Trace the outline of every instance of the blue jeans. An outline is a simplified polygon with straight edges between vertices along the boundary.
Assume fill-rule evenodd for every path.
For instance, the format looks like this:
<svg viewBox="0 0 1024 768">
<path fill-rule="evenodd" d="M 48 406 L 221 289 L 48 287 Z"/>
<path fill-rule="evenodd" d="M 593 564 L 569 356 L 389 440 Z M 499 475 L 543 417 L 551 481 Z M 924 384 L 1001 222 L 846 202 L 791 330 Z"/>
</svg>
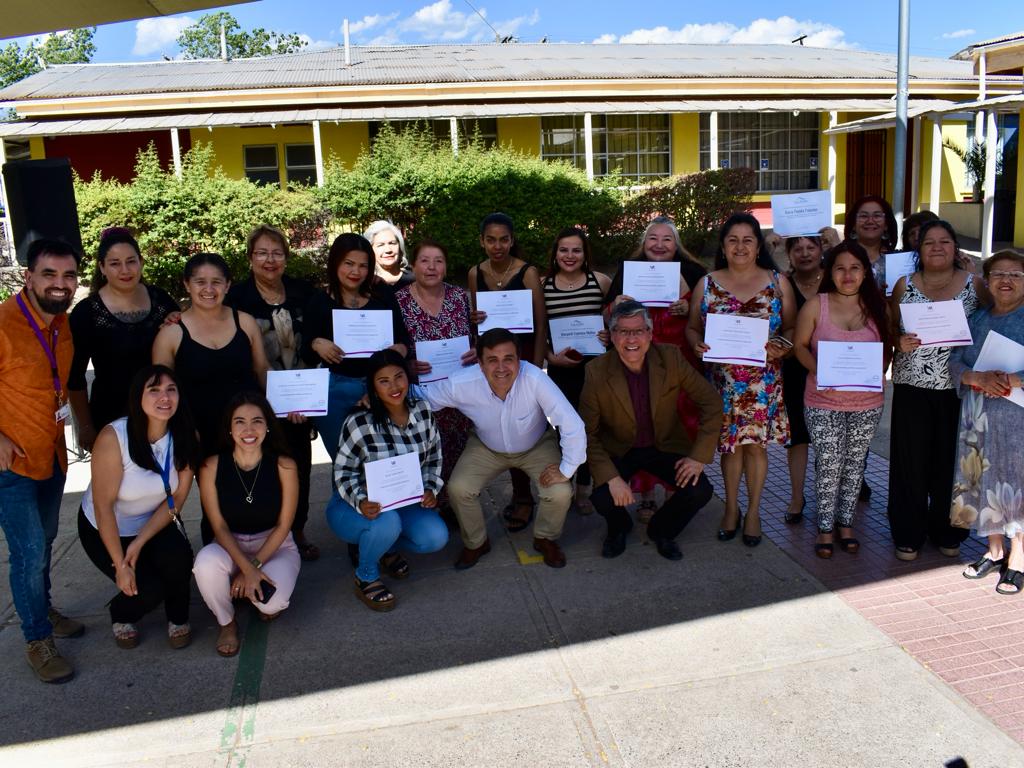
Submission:
<svg viewBox="0 0 1024 768">
<path fill-rule="evenodd" d="M 415 553 L 430 553 L 442 549 L 448 541 L 448 532 L 436 509 L 428 509 L 416 504 L 382 512 L 375 520 L 369 520 L 360 514 L 334 491 L 326 509 L 327 520 L 334 534 L 346 542 L 358 544 L 360 557 L 356 575 L 361 581 L 370 582 L 379 578 L 379 560 L 385 554 L 399 549 Z"/>
<path fill-rule="evenodd" d="M 9 470 L 0 472 L 0 525 L 7 540 L 9 551 L 9 575 L 13 601 L 21 622 L 21 626 L 26 642 L 43 639 L 52 635 L 52 627 L 48 619 L 50 603 L 50 568 L 52 545 L 56 537 L 65 476 L 55 460 L 53 475 L 47 480 L 33 480 Z"/>
<path fill-rule="evenodd" d="M 348 377 L 331 372 L 330 376 L 328 404 L 328 415 L 313 417 L 313 419 L 325 448 L 333 463 L 338 451 L 341 428 L 349 412 L 366 393 L 365 380 Z"/>
</svg>

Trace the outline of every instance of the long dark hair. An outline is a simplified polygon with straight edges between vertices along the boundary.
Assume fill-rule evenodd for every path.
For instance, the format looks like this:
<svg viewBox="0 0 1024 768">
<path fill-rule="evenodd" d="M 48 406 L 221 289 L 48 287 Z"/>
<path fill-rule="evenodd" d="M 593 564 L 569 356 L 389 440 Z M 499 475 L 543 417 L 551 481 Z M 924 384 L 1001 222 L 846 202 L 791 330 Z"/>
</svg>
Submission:
<svg viewBox="0 0 1024 768">
<path fill-rule="evenodd" d="M 920 226 L 918 237 L 918 247 L 914 253 L 915 271 L 922 271 L 922 262 L 920 254 L 920 246 L 923 241 L 925 234 L 931 230 L 937 228 L 944 230 L 949 234 L 953 242 L 954 248 L 954 257 L 953 262 L 954 272 L 960 268 L 957 262 L 957 253 L 959 255 L 960 247 L 957 235 L 954 229 L 950 223 L 937 218 L 928 220 Z"/>
<path fill-rule="evenodd" d="M 227 453 L 233 452 L 235 446 L 231 434 L 231 425 L 235 411 L 240 407 L 246 405 L 253 405 L 259 408 L 263 415 L 267 425 L 267 434 L 261 447 L 264 456 L 289 456 L 288 448 L 277 419 L 271 406 L 264 395 L 257 391 L 250 390 L 237 393 L 229 400 L 222 415 L 222 450 Z"/>
<path fill-rule="evenodd" d="M 129 245 L 135 252 L 139 260 L 141 269 L 143 259 L 138 243 L 127 228 L 120 227 L 109 227 L 102 232 L 97 254 L 97 263 L 98 267 L 103 266 L 110 249 L 114 246 L 120 244 Z M 101 270 L 97 268 L 92 279 L 91 293 L 95 293 L 108 282 Z"/>
<path fill-rule="evenodd" d="M 770 271 L 777 271 L 777 268 L 766 246 L 765 239 L 758 221 L 752 214 L 745 212 L 738 212 L 730 216 L 722 226 L 719 232 L 719 245 L 715 259 L 715 269 L 725 269 L 729 267 L 724 251 L 724 242 L 733 227 L 745 224 L 751 227 L 758 243 L 758 249 L 755 261 L 757 266 Z"/>
<path fill-rule="evenodd" d="M 367 276 L 358 287 L 359 294 L 365 297 L 371 296 L 373 284 L 376 278 L 376 262 L 373 249 L 369 241 L 361 235 L 354 233 L 344 233 L 334 240 L 329 250 L 327 266 L 327 279 L 329 296 L 340 302 L 342 298 L 341 283 L 337 273 L 341 262 L 348 253 L 356 251 L 366 254 L 368 260 L 368 267 Z"/>
<path fill-rule="evenodd" d="M 847 252 L 860 262 L 864 271 L 864 277 L 858 291 L 863 319 L 873 321 L 883 346 L 889 344 L 889 327 L 886 301 L 873 276 L 870 260 L 864 247 L 853 240 L 845 240 L 825 253 L 824 272 L 819 288 L 819 295 L 838 292 L 831 273 L 838 257 Z"/>
<path fill-rule="evenodd" d="M 847 210 L 844 227 L 844 238 L 851 241 L 856 239 L 855 232 L 856 217 L 862 207 L 867 203 L 874 202 L 882 208 L 885 220 L 885 228 L 882 238 L 882 243 L 887 250 L 894 250 L 897 246 L 898 239 L 897 234 L 898 229 L 893 208 L 887 200 L 877 195 L 865 195 L 857 200 Z"/>
<path fill-rule="evenodd" d="M 514 224 L 512 218 L 506 214 L 501 212 L 495 212 L 486 216 L 482 221 L 479 229 L 480 235 L 482 238 L 487 227 L 491 225 L 499 225 L 507 228 L 512 239 L 512 244 L 509 250 L 509 255 L 514 258 L 522 258 L 520 251 L 518 242 L 516 238 Z"/>
<path fill-rule="evenodd" d="M 571 237 L 579 237 L 582 243 L 583 253 L 583 261 L 582 272 L 587 275 L 592 271 L 591 260 L 591 247 L 586 232 L 578 227 L 568 227 L 563 229 L 557 234 L 551 249 L 547 274 L 546 277 L 552 277 L 557 274 L 560 270 L 557 260 L 557 256 L 560 240 Z"/>
<path fill-rule="evenodd" d="M 369 407 L 375 426 L 385 429 L 390 418 L 388 411 L 376 391 L 374 384 L 374 378 L 379 371 L 390 366 L 395 366 L 406 372 L 407 378 L 409 374 L 405 359 L 395 350 L 387 348 L 374 353 L 367 361 L 366 388 Z M 411 406 L 414 401 L 410 389 L 406 397 L 406 405 Z"/>
<path fill-rule="evenodd" d="M 177 376 L 173 370 L 163 365 L 156 364 L 143 367 L 133 378 L 130 385 L 128 399 L 127 432 L 129 456 L 137 466 L 159 474 L 163 469 L 157 465 L 148 436 L 149 418 L 142 409 L 142 397 L 145 389 L 168 378 L 179 388 L 179 400 L 177 410 L 168 422 L 168 431 L 173 442 L 175 467 L 179 472 L 187 467 L 196 468 L 200 457 L 194 424 Z"/>
</svg>

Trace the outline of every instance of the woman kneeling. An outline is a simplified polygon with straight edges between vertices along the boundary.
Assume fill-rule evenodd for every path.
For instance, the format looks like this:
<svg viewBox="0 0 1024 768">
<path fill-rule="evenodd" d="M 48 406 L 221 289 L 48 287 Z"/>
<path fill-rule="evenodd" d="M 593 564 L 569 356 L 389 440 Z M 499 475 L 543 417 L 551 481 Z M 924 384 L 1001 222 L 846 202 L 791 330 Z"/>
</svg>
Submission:
<svg viewBox="0 0 1024 768">
<path fill-rule="evenodd" d="M 326 512 L 329 525 L 338 537 L 350 543 L 350 554 L 357 563 L 355 593 L 371 610 L 384 611 L 394 609 L 396 598 L 379 579 L 380 564 L 395 578 L 407 578 L 410 568 L 398 549 L 421 553 L 437 552 L 447 544 L 447 529 L 437 512 L 436 495 L 442 486 L 440 437 L 432 412 L 425 401 L 410 397 L 408 377 L 403 357 L 392 349 L 384 349 L 370 357 L 366 384 L 369 410 L 360 409 L 349 415 L 343 426 L 334 472 L 336 490 L 328 504 Z M 418 453 L 424 494 L 415 503 L 402 505 L 400 501 L 386 509 L 378 500 L 370 499 L 363 464 L 409 453 Z"/>
<path fill-rule="evenodd" d="M 295 462 L 284 455 L 283 442 L 272 408 L 261 393 L 244 392 L 235 396 L 227 405 L 222 433 L 230 436 L 224 451 L 207 459 L 200 470 L 199 481 L 203 509 L 216 539 L 199 552 L 193 567 L 198 588 L 221 628 L 216 643 L 217 652 L 224 657 L 233 656 L 239 651 L 239 640 L 232 599 L 248 599 L 259 610 L 261 620 L 270 621 L 287 608 L 300 570 L 300 555 L 291 533 L 298 497 L 298 476 Z"/>
</svg>

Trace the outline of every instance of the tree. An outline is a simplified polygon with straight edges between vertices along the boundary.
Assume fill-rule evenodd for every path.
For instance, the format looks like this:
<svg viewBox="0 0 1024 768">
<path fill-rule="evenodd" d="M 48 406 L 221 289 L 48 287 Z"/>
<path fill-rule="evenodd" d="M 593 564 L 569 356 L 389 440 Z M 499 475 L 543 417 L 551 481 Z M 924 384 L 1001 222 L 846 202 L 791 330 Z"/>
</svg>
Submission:
<svg viewBox="0 0 1024 768">
<path fill-rule="evenodd" d="M 295 52 L 307 46 L 307 41 L 295 33 L 280 33 L 259 28 L 248 31 L 243 30 L 232 14 L 224 11 L 203 15 L 198 22 L 184 29 L 176 41 L 185 59 L 217 58 L 221 55 L 220 38 L 222 22 L 224 27 L 228 53 L 232 58 L 247 58 Z"/>
<path fill-rule="evenodd" d="M 81 63 L 89 62 L 95 53 L 94 37 L 95 27 L 87 27 L 48 35 L 40 40 L 30 42 L 23 50 L 18 43 L 12 42 L 0 49 L 0 87 L 4 87 L 37 73 L 47 65 Z"/>
</svg>

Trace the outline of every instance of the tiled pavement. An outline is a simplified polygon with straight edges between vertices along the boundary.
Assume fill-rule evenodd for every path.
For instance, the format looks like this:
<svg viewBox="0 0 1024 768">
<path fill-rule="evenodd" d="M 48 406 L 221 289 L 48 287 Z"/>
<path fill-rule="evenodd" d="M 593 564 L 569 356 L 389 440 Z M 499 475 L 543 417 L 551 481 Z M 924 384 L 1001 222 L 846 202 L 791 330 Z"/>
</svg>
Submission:
<svg viewBox="0 0 1024 768">
<path fill-rule="evenodd" d="M 962 578 L 964 563 L 975 561 L 985 550 L 985 545 L 973 537 L 964 543 L 958 560 L 945 557 L 928 546 L 915 562 L 900 562 L 894 557 L 885 510 L 888 479 L 888 460 L 871 453 L 866 477 L 873 490 L 870 504 L 860 504 L 854 522 L 855 535 L 861 540 L 860 553 L 851 556 L 837 549 L 831 561 L 816 558 L 813 548 L 816 532 L 812 449 L 806 488 L 807 508 L 802 525 L 785 525 L 783 516 L 789 501 L 789 481 L 784 448 L 770 448 L 769 473 L 763 494 L 761 516 L 764 535 L 920 662 L 967 699 L 1011 737 L 1024 744 L 1024 597 L 999 595 L 995 591 L 996 575 L 976 582 Z M 708 474 L 719 496 L 725 498 L 719 466 L 708 466 Z M 741 509 L 745 508 L 746 494 L 741 488 Z"/>
</svg>

